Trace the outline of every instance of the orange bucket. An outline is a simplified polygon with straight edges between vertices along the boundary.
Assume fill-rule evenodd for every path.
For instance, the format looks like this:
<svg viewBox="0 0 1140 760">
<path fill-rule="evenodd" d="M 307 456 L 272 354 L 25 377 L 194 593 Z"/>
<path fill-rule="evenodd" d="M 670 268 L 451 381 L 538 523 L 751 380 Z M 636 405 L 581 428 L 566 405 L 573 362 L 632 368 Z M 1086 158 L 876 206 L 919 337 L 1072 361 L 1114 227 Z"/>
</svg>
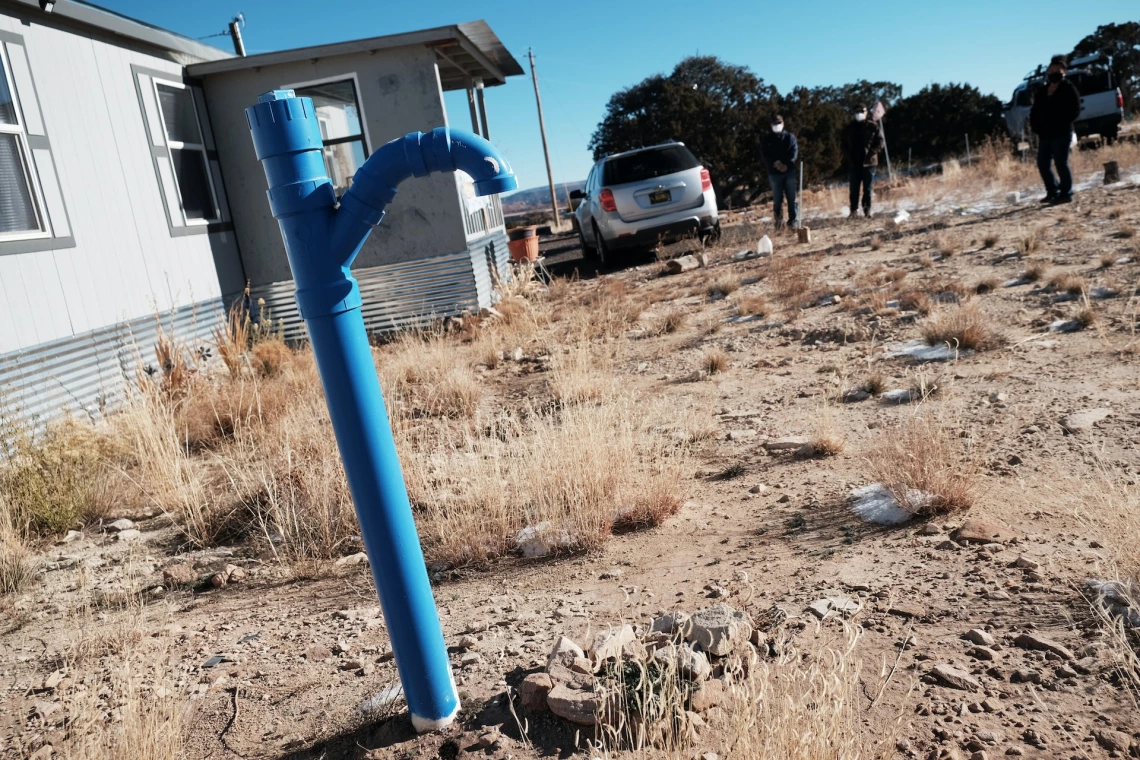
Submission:
<svg viewBox="0 0 1140 760">
<path fill-rule="evenodd" d="M 516 263 L 527 262 L 535 263 L 539 254 L 539 239 L 536 233 L 536 227 L 529 226 L 513 229 L 508 232 L 508 247 L 511 261 Z"/>
</svg>

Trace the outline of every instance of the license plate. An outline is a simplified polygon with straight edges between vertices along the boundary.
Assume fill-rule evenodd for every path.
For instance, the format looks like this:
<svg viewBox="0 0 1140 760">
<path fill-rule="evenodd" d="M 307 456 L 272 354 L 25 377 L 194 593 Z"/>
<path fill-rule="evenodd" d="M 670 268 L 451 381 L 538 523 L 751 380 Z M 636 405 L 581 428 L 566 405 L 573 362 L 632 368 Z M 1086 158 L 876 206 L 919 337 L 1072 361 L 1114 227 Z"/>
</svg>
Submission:
<svg viewBox="0 0 1140 760">
<path fill-rule="evenodd" d="M 668 203 L 671 199 L 671 194 L 669 190 L 659 190 L 661 191 L 656 191 L 649 194 L 649 199 L 652 204 Z"/>
</svg>

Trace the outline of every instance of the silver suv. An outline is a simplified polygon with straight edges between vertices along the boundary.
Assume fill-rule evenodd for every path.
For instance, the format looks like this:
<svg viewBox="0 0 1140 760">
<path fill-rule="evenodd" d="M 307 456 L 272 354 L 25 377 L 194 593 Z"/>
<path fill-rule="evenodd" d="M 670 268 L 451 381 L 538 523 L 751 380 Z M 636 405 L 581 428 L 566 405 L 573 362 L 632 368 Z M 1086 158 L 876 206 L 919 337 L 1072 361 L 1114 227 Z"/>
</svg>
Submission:
<svg viewBox="0 0 1140 760">
<path fill-rule="evenodd" d="M 703 239 L 716 238 L 720 230 L 716 199 L 709 173 L 682 142 L 671 142 L 608 156 L 596 162 L 589 173 L 584 190 L 571 192 L 571 199 L 581 201 L 575 212 L 582 247 L 586 258 L 598 258 L 603 266 L 612 266 L 622 250 L 652 248 L 658 244 L 690 236 L 698 236 Z"/>
</svg>

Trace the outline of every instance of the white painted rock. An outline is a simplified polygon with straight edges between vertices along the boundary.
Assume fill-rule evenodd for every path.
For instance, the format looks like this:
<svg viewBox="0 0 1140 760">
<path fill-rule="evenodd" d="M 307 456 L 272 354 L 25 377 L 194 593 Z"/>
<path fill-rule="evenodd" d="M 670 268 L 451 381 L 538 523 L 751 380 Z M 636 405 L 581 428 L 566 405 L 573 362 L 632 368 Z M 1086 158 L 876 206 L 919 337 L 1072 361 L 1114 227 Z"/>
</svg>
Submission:
<svg viewBox="0 0 1140 760">
<path fill-rule="evenodd" d="M 715 656 L 723 656 L 729 654 L 738 643 L 748 642 L 753 628 L 751 618 L 744 612 L 734 610 L 726 604 L 719 603 L 708 608 L 698 611 L 690 620 L 691 627 L 686 637 L 687 641 Z"/>
<path fill-rule="evenodd" d="M 600 632 L 596 634 L 590 648 L 590 652 L 597 663 L 609 659 L 620 660 L 631 644 L 638 641 L 631 625 L 626 624 L 618 628 Z"/>
<path fill-rule="evenodd" d="M 556 529 L 550 521 L 543 521 L 535 525 L 523 528 L 516 537 L 516 544 L 523 557 L 534 558 L 544 557 L 555 551 L 572 547 L 575 541 L 567 531 Z"/>
<path fill-rule="evenodd" d="M 906 522 L 913 517 L 912 513 L 902 507 L 886 487 L 879 482 L 866 486 L 854 489 L 849 494 L 850 508 L 858 516 L 865 521 L 881 525 L 898 525 Z"/>
</svg>

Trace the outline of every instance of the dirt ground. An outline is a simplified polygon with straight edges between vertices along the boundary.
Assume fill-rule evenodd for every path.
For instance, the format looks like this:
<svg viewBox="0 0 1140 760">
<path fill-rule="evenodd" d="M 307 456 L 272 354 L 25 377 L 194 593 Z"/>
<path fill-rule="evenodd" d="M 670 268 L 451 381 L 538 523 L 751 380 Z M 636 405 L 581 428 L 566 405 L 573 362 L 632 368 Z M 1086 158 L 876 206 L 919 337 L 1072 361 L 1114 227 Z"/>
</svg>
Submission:
<svg viewBox="0 0 1140 760">
<path fill-rule="evenodd" d="M 173 531 L 160 516 L 130 515 L 143 535 L 133 542 L 94 529 L 44 551 L 42 573 L 0 626 L 0 756 L 48 758 L 65 730 L 66 654 L 81 641 L 90 673 L 120 637 L 137 637 L 152 655 L 136 665 L 147 682 L 187 695 L 187 758 L 322 758 L 589 757 L 590 730 L 510 704 L 508 693 L 529 673 L 540 671 L 558 635 L 586 642 L 591 632 L 625 621 L 644 628 L 655 615 L 677 608 L 691 612 L 721 601 L 763 620 L 774 606 L 805 625 L 794 636 L 803 651 L 858 629 L 857 732 L 890 738 L 882 754 L 906 758 L 1099 758 L 1128 756 L 1140 736 L 1140 709 L 1116 677 L 1106 640 L 1081 591 L 1084 580 L 1105 571 L 1107 537 L 1096 513 L 1106 479 L 1133 484 L 1140 473 L 1140 422 L 1136 290 L 1140 280 L 1140 185 L 1125 183 L 1081 192 L 1075 205 L 1048 208 L 1031 201 L 968 213 L 914 213 L 897 231 L 888 218 L 815 221 L 810 245 L 758 225 L 729 228 L 707 267 L 668 277 L 653 260 L 573 284 L 571 294 L 619 278 L 651 301 L 638 326 L 618 342 L 615 370 L 623 385 L 713 425 L 716 433 L 698 443 L 682 510 L 660 528 L 616 536 L 594 555 L 503 561 L 484 572 L 438 571 L 432 578 L 448 645 L 470 633 L 478 644 L 452 654 L 464 708 L 452 729 L 416 737 L 400 700 L 381 712 L 362 713 L 357 706 L 399 681 L 367 567 L 281 573 L 233 549 L 191 553 L 201 566 L 229 562 L 247 571 L 243 580 L 200 593 L 153 591 L 142 608 L 115 603 L 125 587 L 159 585 L 170 558 Z M 968 513 L 890 526 L 866 523 L 850 511 L 848 493 L 869 483 L 869 455 L 900 423 L 918 413 L 931 415 L 969 446 L 980 469 L 980 497 Z M 1005 336 L 1003 346 L 927 363 L 890 355 L 892 347 L 918 337 L 920 315 L 891 305 L 854 308 L 895 268 L 910 285 L 943 282 L 942 299 L 969 299 Z M 792 312 L 780 307 L 763 259 L 734 260 L 766 230 L 773 237 L 776 257 L 802 261 L 822 299 Z M 1060 271 L 1115 290 L 1115 297 L 1090 300 L 1096 322 L 1076 332 L 1049 331 L 1051 323 L 1076 315 L 1083 302 L 1045 284 Z M 920 403 L 835 400 L 877 370 L 889 389 L 937 385 L 938 392 Z M 822 424 L 844 442 L 842 453 L 825 459 L 768 452 L 764 443 L 786 436 L 813 436 Z M 542 366 L 507 363 L 483 375 L 504 394 L 518 392 Z M 974 545 L 948 539 L 967 518 L 997 523 L 1004 533 L 994 544 Z M 775 313 L 749 320 L 737 318 L 734 299 L 751 292 L 767 298 Z M 808 605 L 838 595 L 858 602 L 858 613 L 817 618 Z M 929 675 L 940 664 L 972 674 L 978 688 L 958 689 Z M 1065 429 L 1062 418 L 1088 408 L 1110 413 L 1084 429 Z M 1029 260 L 1048 260 L 1049 274 L 1037 282 L 1005 286 L 1026 270 Z M 701 356 L 714 347 L 728 354 L 726 370 L 701 376 Z M 659 333 L 649 326 L 673 309 L 687 314 L 678 331 Z M 1061 653 L 1017 645 L 1026 632 L 1061 644 Z M 496 725 L 511 741 L 479 750 L 478 736 Z M 733 298 L 709 293 L 709 283 L 727 277 L 740 281 Z M 78 594 L 102 591 L 107 604 L 77 613 Z M 988 632 L 995 642 L 983 650 L 963 636 L 974 628 Z M 561 270 L 572 268 L 574 251 L 563 239 L 555 261 Z M 998 286 L 975 296 L 975 284 L 992 278 Z M 1039 238 L 1039 251 L 1022 252 L 1027 235 Z"/>
</svg>

